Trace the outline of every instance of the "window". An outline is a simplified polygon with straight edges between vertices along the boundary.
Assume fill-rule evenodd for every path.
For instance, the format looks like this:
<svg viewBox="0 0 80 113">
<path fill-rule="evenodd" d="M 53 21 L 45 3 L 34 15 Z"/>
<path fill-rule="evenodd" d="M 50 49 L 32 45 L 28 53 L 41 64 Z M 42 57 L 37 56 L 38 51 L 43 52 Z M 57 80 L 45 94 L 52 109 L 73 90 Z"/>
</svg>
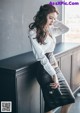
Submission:
<svg viewBox="0 0 80 113">
<path fill-rule="evenodd" d="M 64 8 L 63 12 L 64 10 L 64 17 L 65 23 L 69 28 L 68 34 L 67 32 L 64 36 L 64 41 L 66 42 L 70 42 L 74 43 L 72 42 L 76 43 L 80 43 L 80 1 L 78 0 L 76 0 L 74 1 L 79 3 L 79 5 L 65 5 L 63 6 Z M 65 2 L 69 2 L 71 0 L 65 0 Z"/>
</svg>

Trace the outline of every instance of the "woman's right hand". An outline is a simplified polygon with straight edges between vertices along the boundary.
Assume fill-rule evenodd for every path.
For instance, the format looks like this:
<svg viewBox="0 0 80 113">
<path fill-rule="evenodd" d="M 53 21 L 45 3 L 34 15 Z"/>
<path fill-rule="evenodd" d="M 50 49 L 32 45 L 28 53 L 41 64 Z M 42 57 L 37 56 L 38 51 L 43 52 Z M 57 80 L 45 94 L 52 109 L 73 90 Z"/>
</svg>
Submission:
<svg viewBox="0 0 80 113">
<path fill-rule="evenodd" d="M 58 75 L 55 75 L 52 77 L 53 83 L 50 83 L 51 88 L 55 89 L 59 87 L 59 82 L 57 76 Z"/>
</svg>

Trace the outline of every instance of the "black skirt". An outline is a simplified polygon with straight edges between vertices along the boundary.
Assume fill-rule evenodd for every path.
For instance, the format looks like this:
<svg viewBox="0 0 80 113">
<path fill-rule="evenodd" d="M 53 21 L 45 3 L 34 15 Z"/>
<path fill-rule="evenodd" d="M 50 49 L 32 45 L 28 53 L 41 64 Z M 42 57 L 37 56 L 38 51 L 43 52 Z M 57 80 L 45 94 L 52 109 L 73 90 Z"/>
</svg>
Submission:
<svg viewBox="0 0 80 113">
<path fill-rule="evenodd" d="M 56 73 L 59 81 L 60 87 L 61 88 L 54 90 L 56 89 L 51 89 L 50 83 L 53 82 L 51 77 L 46 71 L 41 64 L 39 60 L 36 65 L 37 65 L 36 68 L 37 72 L 36 76 L 38 83 L 39 83 L 42 90 L 44 101 L 45 105 L 44 112 L 47 112 L 54 109 L 54 108 L 65 105 L 72 103 L 76 102 L 75 101 L 75 98 L 69 86 L 62 73 L 59 67 L 55 68 Z"/>
</svg>

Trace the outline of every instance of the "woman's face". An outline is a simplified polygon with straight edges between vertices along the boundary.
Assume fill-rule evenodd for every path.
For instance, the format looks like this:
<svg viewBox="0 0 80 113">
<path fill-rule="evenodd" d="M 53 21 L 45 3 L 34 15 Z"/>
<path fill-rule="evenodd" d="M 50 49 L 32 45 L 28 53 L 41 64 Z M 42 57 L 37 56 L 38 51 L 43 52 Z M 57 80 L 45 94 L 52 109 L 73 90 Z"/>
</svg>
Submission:
<svg viewBox="0 0 80 113">
<path fill-rule="evenodd" d="M 47 20 L 46 27 L 48 27 L 54 24 L 54 23 L 57 18 L 58 14 L 55 12 L 53 13 L 49 13 L 47 16 Z"/>
</svg>

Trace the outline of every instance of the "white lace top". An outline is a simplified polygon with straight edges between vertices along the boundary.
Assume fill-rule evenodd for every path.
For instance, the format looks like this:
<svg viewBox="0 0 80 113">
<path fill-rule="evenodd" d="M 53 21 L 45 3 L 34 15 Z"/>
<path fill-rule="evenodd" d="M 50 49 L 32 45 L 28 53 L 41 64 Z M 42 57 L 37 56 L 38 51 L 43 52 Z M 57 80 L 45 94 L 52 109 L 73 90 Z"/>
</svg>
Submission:
<svg viewBox="0 0 80 113">
<path fill-rule="evenodd" d="M 43 44 L 38 43 L 36 37 L 36 29 L 34 29 L 30 31 L 29 32 L 29 36 L 31 44 L 32 50 L 34 54 L 37 61 L 40 61 L 44 68 L 49 74 L 51 76 L 52 76 L 57 73 L 55 71 L 51 64 L 51 62 L 53 62 L 55 58 L 53 52 L 56 44 L 56 40 L 55 37 L 60 35 L 68 31 L 70 29 L 61 22 L 57 20 L 56 20 L 54 24 L 54 26 L 50 26 L 49 29 L 48 28 L 50 35 L 51 33 L 52 38 L 49 36 L 47 36 L 44 42 L 47 43 L 45 45 Z M 50 53 L 48 52 L 52 52 L 51 57 L 50 55 L 50 60 L 46 57 L 45 53 Z"/>
</svg>

